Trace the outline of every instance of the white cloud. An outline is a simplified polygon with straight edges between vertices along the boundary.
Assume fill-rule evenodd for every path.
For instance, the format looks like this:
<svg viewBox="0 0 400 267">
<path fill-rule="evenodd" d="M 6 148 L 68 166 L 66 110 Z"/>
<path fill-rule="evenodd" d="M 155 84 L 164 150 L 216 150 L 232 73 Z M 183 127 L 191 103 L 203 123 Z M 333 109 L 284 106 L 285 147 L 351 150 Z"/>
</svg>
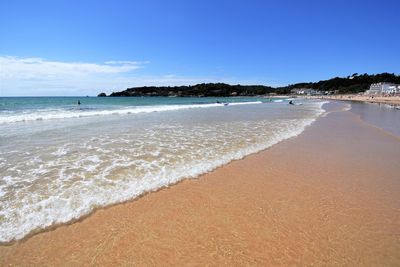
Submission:
<svg viewBox="0 0 400 267">
<path fill-rule="evenodd" d="M 92 63 L 70 62 L 50 61 L 39 58 L 29 58 L 7 57 L 0 57 L 0 65 L 1 67 L 0 78 L 5 79 L 15 78 L 19 79 L 32 78 L 40 78 L 44 76 L 56 77 L 60 77 L 64 75 L 83 76 L 85 75 L 98 74 L 123 73 L 135 70 L 141 67 L 141 62 L 125 61 L 111 61 L 100 64 Z"/>
<path fill-rule="evenodd" d="M 102 88 L 101 83 L 111 80 L 121 78 L 132 73 L 136 70 L 143 67 L 147 62 L 128 61 L 110 61 L 99 64 L 95 63 L 71 62 L 53 61 L 40 58 L 26 58 L 6 56 L 0 56 L 0 95 L 64 95 L 89 94 L 96 94 L 100 85 Z"/>
<path fill-rule="evenodd" d="M 256 81 L 239 81 L 233 77 L 204 77 L 196 76 L 194 77 L 171 74 L 157 75 L 145 75 L 141 72 L 140 74 L 136 71 L 150 62 L 146 61 L 142 62 L 134 61 L 107 61 L 103 63 L 71 62 L 53 61 L 40 58 L 28 58 L 5 56 L 0 56 L 0 96 L 40 96 L 49 95 L 59 96 L 86 95 L 96 95 L 101 92 L 111 93 L 113 91 L 118 91 L 137 86 L 186 85 L 207 82 L 223 82 L 235 84 L 239 83 L 250 84 L 260 84 Z"/>
</svg>

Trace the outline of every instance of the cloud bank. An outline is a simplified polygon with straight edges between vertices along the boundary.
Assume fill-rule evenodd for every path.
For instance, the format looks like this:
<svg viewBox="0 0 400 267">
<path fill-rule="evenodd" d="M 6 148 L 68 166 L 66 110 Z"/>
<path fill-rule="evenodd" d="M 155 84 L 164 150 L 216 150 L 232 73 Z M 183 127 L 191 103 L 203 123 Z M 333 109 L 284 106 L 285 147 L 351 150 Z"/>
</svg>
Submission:
<svg viewBox="0 0 400 267">
<path fill-rule="evenodd" d="M 143 67 L 147 62 L 126 61 L 110 61 L 99 64 L 95 63 L 70 62 L 52 61 L 41 58 L 25 58 L 6 56 L 0 56 L 0 95 L 70 95 L 95 94 L 100 88 L 104 90 L 105 86 L 110 86 L 110 82 L 115 79 L 122 79 L 136 70 Z M 104 82 L 104 86 L 100 85 Z"/>
<path fill-rule="evenodd" d="M 194 77 L 171 74 L 159 75 L 146 75 L 137 70 L 142 69 L 150 62 L 130 61 L 108 61 L 101 63 L 73 62 L 54 61 L 41 58 L 28 58 L 8 56 L 0 56 L 0 96 L 69 96 L 96 95 L 101 92 L 109 93 L 113 91 L 119 91 L 133 86 L 185 85 L 206 82 L 217 82 L 238 83 L 237 80 L 231 77 Z"/>
</svg>

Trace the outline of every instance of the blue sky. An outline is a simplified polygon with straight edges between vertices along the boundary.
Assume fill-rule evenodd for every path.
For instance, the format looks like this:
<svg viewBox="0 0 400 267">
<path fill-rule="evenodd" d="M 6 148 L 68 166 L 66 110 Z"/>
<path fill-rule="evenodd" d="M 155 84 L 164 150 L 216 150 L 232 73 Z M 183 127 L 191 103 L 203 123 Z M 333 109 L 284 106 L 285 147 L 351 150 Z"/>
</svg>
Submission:
<svg viewBox="0 0 400 267">
<path fill-rule="evenodd" d="M 204 82 L 222 82 L 248 84 L 262 84 L 276 86 L 305 81 L 316 81 L 337 76 L 346 76 L 356 72 L 361 73 L 400 72 L 400 1 L 395 0 L 365 1 L 321 1 L 311 0 L 241 1 L 235 0 L 225 1 L 157 1 L 153 0 L 139 1 L 39 1 L 0 0 L 0 95 L 95 95 L 101 91 L 110 92 L 131 86 L 152 85 L 177 85 Z"/>
</svg>

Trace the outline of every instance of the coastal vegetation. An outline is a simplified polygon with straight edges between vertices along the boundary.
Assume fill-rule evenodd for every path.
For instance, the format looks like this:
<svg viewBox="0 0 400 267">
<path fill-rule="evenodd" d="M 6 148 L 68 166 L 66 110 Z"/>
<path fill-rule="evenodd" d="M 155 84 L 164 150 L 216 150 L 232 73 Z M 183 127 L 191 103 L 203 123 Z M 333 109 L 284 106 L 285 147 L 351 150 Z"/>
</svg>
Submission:
<svg viewBox="0 0 400 267">
<path fill-rule="evenodd" d="M 384 73 L 372 75 L 365 74 L 359 75 L 358 73 L 354 73 L 353 75 L 345 77 L 337 77 L 327 80 L 323 80 L 318 82 L 300 83 L 295 84 L 284 87 L 277 88 L 284 91 L 289 94 L 291 90 L 297 88 L 308 88 L 313 89 L 324 92 L 326 91 L 331 92 L 336 92 L 340 94 L 352 94 L 356 93 L 363 92 L 369 89 L 370 85 L 374 83 L 385 82 L 400 84 L 400 75 L 396 75 L 392 73 Z"/>
<path fill-rule="evenodd" d="M 200 97 L 217 97 L 240 96 L 251 96 L 271 94 L 283 95 L 284 94 L 290 94 L 292 89 L 301 88 L 305 88 L 314 89 L 323 92 L 333 92 L 342 94 L 363 92 L 367 90 L 372 83 L 385 82 L 390 82 L 400 84 L 400 75 L 396 75 L 392 73 L 384 73 L 372 75 L 354 73 L 353 75 L 345 77 L 336 77 L 328 80 L 324 80 L 316 82 L 306 82 L 293 84 L 282 87 L 273 87 L 262 85 L 231 85 L 223 83 L 207 83 L 185 86 L 152 86 L 134 87 L 118 92 L 113 92 L 108 96 L 158 96 L 181 97 L 195 96 Z M 97 96 L 102 97 L 106 96 L 106 93 L 101 93 Z"/>
<path fill-rule="evenodd" d="M 181 96 L 202 96 L 207 97 L 236 96 L 248 96 L 261 95 L 271 93 L 275 91 L 275 89 L 271 87 L 262 85 L 231 85 L 223 83 L 203 83 L 201 84 L 185 86 L 168 86 L 154 87 L 156 86 L 146 87 L 148 86 L 129 88 L 120 92 L 114 92 L 109 96 Z"/>
</svg>

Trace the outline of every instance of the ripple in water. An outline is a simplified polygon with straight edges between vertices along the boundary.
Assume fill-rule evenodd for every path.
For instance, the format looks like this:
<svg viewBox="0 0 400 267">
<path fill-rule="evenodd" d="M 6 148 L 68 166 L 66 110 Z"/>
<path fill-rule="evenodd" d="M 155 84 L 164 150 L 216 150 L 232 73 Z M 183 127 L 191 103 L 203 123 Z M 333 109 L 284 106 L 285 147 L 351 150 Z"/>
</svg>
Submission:
<svg viewBox="0 0 400 267">
<path fill-rule="evenodd" d="M 321 103 L 310 102 L 300 106 L 292 107 L 279 103 L 226 107 L 212 107 L 208 109 L 195 109 L 185 112 L 178 110 L 154 114 L 136 114 L 119 117 L 90 118 L 79 122 L 72 121 L 60 123 L 39 121 L 8 133 L 0 143 L 0 242 L 7 242 L 22 238 L 33 231 L 80 218 L 97 208 L 132 199 L 142 194 L 179 181 L 186 178 L 192 178 L 216 168 L 231 161 L 269 147 L 283 140 L 299 134 L 322 113 Z"/>
</svg>

